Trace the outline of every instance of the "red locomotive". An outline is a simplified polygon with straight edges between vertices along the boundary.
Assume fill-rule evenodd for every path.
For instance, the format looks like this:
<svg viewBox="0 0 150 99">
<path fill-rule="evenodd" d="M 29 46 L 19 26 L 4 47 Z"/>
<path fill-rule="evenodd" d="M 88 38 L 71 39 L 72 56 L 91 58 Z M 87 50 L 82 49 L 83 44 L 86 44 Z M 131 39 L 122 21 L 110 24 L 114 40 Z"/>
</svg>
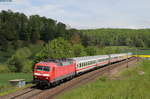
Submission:
<svg viewBox="0 0 150 99">
<path fill-rule="evenodd" d="M 59 83 L 61 81 L 68 78 L 73 78 L 75 75 L 75 61 L 74 61 L 71 59 L 59 59 L 55 60 L 51 59 L 47 59 L 47 60 L 40 62 L 36 64 L 35 63 L 34 69 L 34 74 L 33 72 L 34 79 L 34 83 L 35 81 L 38 85 L 42 86 L 40 85 L 47 85 Z"/>
<path fill-rule="evenodd" d="M 44 61 L 38 62 L 40 63 L 35 64 L 34 68 L 33 79 L 34 81 L 38 86 L 47 85 L 57 84 L 67 79 L 73 78 L 73 77 L 82 73 L 96 68 L 111 63 L 123 60 L 131 57 L 132 53 L 121 53 L 123 54 L 118 54 L 104 55 L 92 56 L 80 57 L 64 59 L 48 59 Z"/>
</svg>

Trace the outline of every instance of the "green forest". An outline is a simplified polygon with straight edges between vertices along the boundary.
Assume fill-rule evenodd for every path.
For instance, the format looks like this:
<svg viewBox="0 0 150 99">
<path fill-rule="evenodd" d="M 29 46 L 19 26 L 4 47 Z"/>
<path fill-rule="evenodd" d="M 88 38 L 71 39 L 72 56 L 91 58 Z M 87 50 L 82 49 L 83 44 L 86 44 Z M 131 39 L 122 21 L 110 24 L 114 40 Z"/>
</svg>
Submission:
<svg viewBox="0 0 150 99">
<path fill-rule="evenodd" d="M 94 29 L 84 30 L 80 30 L 81 34 L 83 38 L 83 43 L 85 46 L 88 45 L 105 46 L 124 46 L 139 47 L 146 48 L 150 47 L 150 29 L 111 29 L 107 28 L 109 29 Z"/>
<path fill-rule="evenodd" d="M 150 47 L 150 29 L 96 29 L 78 30 L 80 29 L 69 28 L 64 24 L 66 23 L 59 22 L 53 19 L 48 18 L 37 15 L 26 16 L 25 14 L 17 12 L 14 12 L 10 10 L 6 11 L 4 11 L 4 10 L 0 12 L 0 57 L 0 73 L 7 72 L 32 72 L 32 68 L 35 63 L 44 59 L 49 58 L 63 58 L 72 57 L 87 56 L 105 54 L 118 53 L 123 52 L 123 50 L 139 48 L 143 48 L 146 49 Z"/>
</svg>

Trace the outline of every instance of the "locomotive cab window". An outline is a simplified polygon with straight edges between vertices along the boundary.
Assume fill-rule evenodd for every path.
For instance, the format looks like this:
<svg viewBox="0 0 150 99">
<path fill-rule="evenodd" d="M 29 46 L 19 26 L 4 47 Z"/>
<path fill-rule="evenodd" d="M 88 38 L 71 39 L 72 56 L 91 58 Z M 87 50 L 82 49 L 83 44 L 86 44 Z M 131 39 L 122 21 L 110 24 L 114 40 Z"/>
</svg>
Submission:
<svg viewBox="0 0 150 99">
<path fill-rule="evenodd" d="M 46 72 L 50 71 L 50 68 L 47 66 L 37 66 L 36 69 L 38 71 L 46 71 Z"/>
</svg>

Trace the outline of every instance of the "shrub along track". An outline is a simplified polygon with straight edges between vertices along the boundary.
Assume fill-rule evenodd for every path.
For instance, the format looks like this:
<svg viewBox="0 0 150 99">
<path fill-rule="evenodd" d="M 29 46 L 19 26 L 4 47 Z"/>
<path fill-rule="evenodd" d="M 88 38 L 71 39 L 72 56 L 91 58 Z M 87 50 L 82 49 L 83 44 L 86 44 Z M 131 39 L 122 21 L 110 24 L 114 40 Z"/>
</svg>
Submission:
<svg viewBox="0 0 150 99">
<path fill-rule="evenodd" d="M 123 67 L 129 68 L 127 67 L 132 66 L 131 64 L 135 63 L 139 60 L 136 58 L 132 58 L 119 62 L 112 64 L 110 64 L 104 67 L 102 67 L 99 69 L 97 69 L 91 72 L 86 73 L 77 77 L 76 77 L 73 79 L 67 82 L 65 82 L 61 84 L 51 88 L 43 90 L 41 89 L 33 88 L 35 87 L 25 89 L 21 91 L 20 92 L 20 93 L 13 94 L 7 95 L 1 98 L 0 96 L 0 98 L 7 99 L 32 99 L 30 98 L 35 99 L 49 99 L 53 98 L 59 94 L 70 89 L 77 87 L 79 87 L 79 86 L 84 84 L 95 80 L 100 76 L 105 75 L 105 74 L 110 75 L 114 72 L 119 71 L 116 69 L 125 68 Z"/>
</svg>

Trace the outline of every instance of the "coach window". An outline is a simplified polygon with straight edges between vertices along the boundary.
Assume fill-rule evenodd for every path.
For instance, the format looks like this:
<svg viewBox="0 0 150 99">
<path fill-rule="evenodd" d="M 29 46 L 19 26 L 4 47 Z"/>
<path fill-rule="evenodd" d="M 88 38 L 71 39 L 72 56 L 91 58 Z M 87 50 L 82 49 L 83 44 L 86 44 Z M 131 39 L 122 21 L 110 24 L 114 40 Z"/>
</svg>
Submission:
<svg viewBox="0 0 150 99">
<path fill-rule="evenodd" d="M 78 69 L 80 66 L 80 62 L 78 65 Z"/>
</svg>

